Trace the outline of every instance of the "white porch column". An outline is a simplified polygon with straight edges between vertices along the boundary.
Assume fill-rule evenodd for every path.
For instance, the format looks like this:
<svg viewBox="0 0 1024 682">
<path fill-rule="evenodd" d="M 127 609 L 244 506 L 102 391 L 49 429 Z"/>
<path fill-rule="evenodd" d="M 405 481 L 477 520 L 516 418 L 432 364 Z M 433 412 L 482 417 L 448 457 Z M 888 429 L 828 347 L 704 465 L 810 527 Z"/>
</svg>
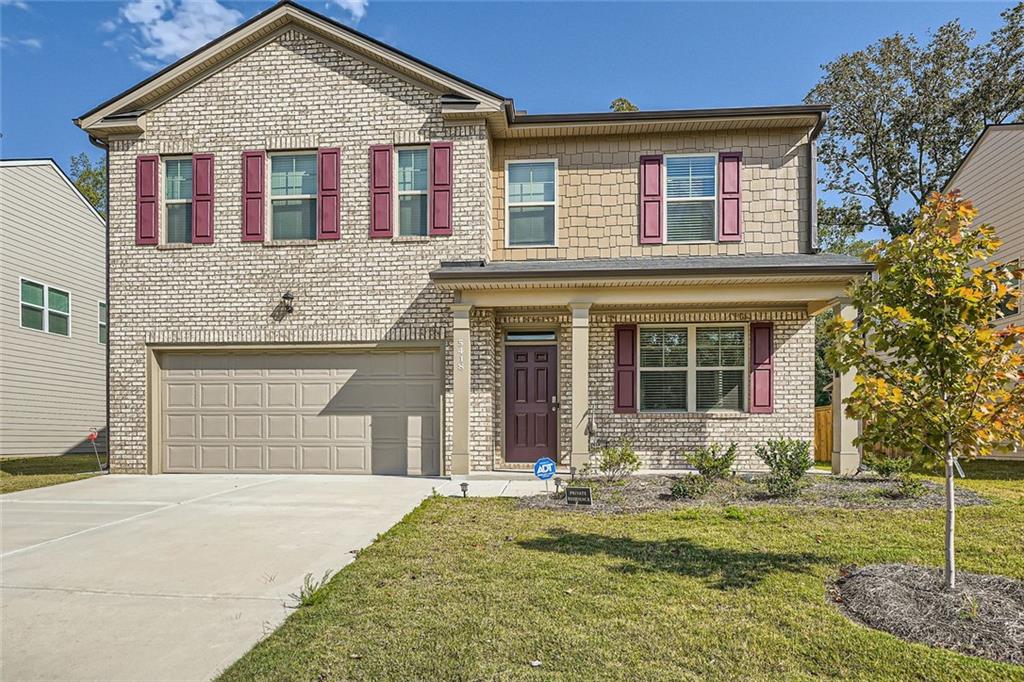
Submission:
<svg viewBox="0 0 1024 682">
<path fill-rule="evenodd" d="M 572 430 L 570 466 L 581 468 L 589 462 L 589 439 L 588 428 L 590 416 L 589 411 L 589 319 L 591 302 L 569 303 L 572 322 L 571 357 L 571 374 L 572 378 L 571 393 L 571 422 Z"/>
<path fill-rule="evenodd" d="M 470 407 L 471 361 L 470 316 L 472 306 L 467 304 L 451 304 L 454 325 L 453 336 L 453 415 L 452 419 L 453 437 L 453 448 L 450 474 L 454 476 L 468 475 L 470 468 L 469 446 L 470 440 Z"/>
<path fill-rule="evenodd" d="M 833 442 L 832 447 L 832 473 L 836 475 L 852 475 L 857 472 L 861 459 L 859 448 L 853 444 L 853 440 L 859 435 L 860 421 L 844 416 L 844 403 L 851 396 L 854 386 L 855 369 L 841 374 L 834 374 L 832 393 Z M 856 309 L 848 299 L 842 299 L 833 306 L 834 314 L 853 321 L 857 315 Z"/>
</svg>

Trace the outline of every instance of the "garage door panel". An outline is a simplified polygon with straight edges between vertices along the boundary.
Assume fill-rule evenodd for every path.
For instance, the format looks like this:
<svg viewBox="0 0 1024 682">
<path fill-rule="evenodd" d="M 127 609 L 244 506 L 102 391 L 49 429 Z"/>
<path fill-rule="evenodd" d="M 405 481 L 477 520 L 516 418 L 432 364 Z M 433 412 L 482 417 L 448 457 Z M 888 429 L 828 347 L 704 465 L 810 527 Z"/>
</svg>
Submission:
<svg viewBox="0 0 1024 682">
<path fill-rule="evenodd" d="M 241 439 L 261 439 L 265 437 L 263 426 L 264 419 L 262 415 L 232 415 L 234 438 Z"/>
<path fill-rule="evenodd" d="M 204 414 L 200 416 L 200 430 L 199 437 L 204 440 L 215 439 L 226 439 L 230 437 L 229 430 L 229 415 L 225 414 L 216 414 L 212 415 Z"/>
<path fill-rule="evenodd" d="M 167 387 L 166 404 L 169 407 L 184 407 L 191 408 L 196 406 L 196 395 L 197 387 L 193 384 L 168 383 Z"/>
<path fill-rule="evenodd" d="M 251 383 L 237 383 L 232 385 L 233 391 L 233 407 L 263 407 L 264 403 L 263 392 L 263 385 Z"/>
<path fill-rule="evenodd" d="M 213 446 L 211 445 L 204 445 L 199 448 L 199 465 L 200 469 L 219 470 L 227 471 L 230 470 L 230 446 L 226 445 Z"/>
<path fill-rule="evenodd" d="M 365 473 L 369 467 L 370 452 L 367 445 L 359 444 L 357 445 L 339 445 L 335 447 L 336 469 L 339 473 Z"/>
<path fill-rule="evenodd" d="M 298 469 L 298 447 L 289 445 L 267 445 L 268 461 L 268 469 L 272 471 L 275 470 L 288 470 L 293 471 Z"/>
<path fill-rule="evenodd" d="M 166 421 L 166 432 L 170 438 L 178 438 L 193 439 L 197 437 L 196 426 L 196 415 L 168 415 Z"/>
<path fill-rule="evenodd" d="M 326 472 L 332 470 L 332 448 L 330 445 L 318 446 L 307 446 L 302 447 L 300 453 L 300 467 L 303 472 Z"/>
<path fill-rule="evenodd" d="M 233 468 L 236 470 L 244 470 L 259 471 L 265 468 L 263 465 L 263 445 L 236 445 L 233 449 Z"/>
<path fill-rule="evenodd" d="M 178 446 L 172 445 L 167 447 L 167 463 L 169 467 L 177 469 L 183 469 L 187 470 L 196 468 L 196 446 Z"/>
<path fill-rule="evenodd" d="M 204 408 L 229 407 L 229 384 L 225 383 L 205 383 L 200 385 L 199 397 L 200 395 L 199 405 Z"/>
<path fill-rule="evenodd" d="M 290 414 L 273 414 L 267 416 L 267 423 L 268 427 L 267 434 L 267 439 L 294 439 L 298 437 L 298 415 Z"/>
<path fill-rule="evenodd" d="M 267 405 L 272 408 L 279 407 L 284 407 L 293 408 L 297 406 L 298 386 L 293 383 L 271 383 L 267 385 Z"/>
<path fill-rule="evenodd" d="M 304 410 L 314 410 L 319 411 L 324 409 L 328 404 L 333 393 L 332 388 L 334 384 L 317 382 L 318 383 L 303 383 L 300 387 L 300 399 L 299 406 Z"/>
<path fill-rule="evenodd" d="M 306 439 L 331 439 L 331 424 L 330 417 L 326 416 L 310 415 L 300 415 L 301 438 Z"/>
</svg>

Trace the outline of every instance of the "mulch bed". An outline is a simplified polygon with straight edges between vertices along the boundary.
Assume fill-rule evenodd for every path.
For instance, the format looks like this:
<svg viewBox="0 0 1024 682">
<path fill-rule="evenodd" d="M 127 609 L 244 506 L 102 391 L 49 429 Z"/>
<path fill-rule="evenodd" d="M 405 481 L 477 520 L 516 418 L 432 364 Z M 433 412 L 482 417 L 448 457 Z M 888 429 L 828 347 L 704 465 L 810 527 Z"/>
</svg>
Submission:
<svg viewBox="0 0 1024 682">
<path fill-rule="evenodd" d="M 697 500 L 673 499 L 668 491 L 677 476 L 657 475 L 632 476 L 616 483 L 597 478 L 578 479 L 572 485 L 585 485 L 592 488 L 593 506 L 568 507 L 563 496 L 549 493 L 520 498 L 519 508 L 556 510 L 586 513 L 636 513 L 701 506 L 746 505 L 779 505 L 857 509 L 921 509 L 942 508 L 945 503 L 942 487 L 930 481 L 922 481 L 926 493 L 918 498 L 898 497 L 895 482 L 876 478 L 836 478 L 829 476 L 808 474 L 801 482 L 800 490 L 795 497 L 775 498 L 767 496 L 758 477 L 734 477 L 716 482 L 706 495 Z M 957 488 L 957 505 L 966 506 L 989 504 L 985 498 L 969 490 Z"/>
<path fill-rule="evenodd" d="M 829 596 L 846 616 L 859 623 L 894 635 L 902 639 L 997 661 L 1024 665 L 1024 582 L 997 575 L 984 575 L 961 572 L 957 574 L 957 588 L 951 592 L 943 589 L 942 569 L 900 564 L 885 564 L 846 569 L 829 589 Z"/>
</svg>

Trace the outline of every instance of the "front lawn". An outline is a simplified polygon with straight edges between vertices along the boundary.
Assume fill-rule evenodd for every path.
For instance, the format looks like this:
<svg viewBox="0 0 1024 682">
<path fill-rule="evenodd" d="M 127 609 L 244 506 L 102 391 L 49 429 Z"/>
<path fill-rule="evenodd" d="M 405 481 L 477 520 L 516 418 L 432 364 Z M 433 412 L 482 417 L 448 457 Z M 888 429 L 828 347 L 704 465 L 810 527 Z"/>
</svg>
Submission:
<svg viewBox="0 0 1024 682">
<path fill-rule="evenodd" d="M 98 474 L 95 454 L 75 454 L 69 455 L 34 457 L 8 458 L 0 459 L 0 494 L 8 493 L 69 482 Z M 101 461 L 105 464 L 107 460 L 106 455 L 101 455 Z"/>
<path fill-rule="evenodd" d="M 943 510 L 857 510 L 805 507 L 703 507 L 638 515 L 599 515 L 518 509 L 515 499 L 430 499 L 338 574 L 315 605 L 298 609 L 282 627 L 224 673 L 224 680 L 461 679 L 663 679 L 1024 680 L 1024 669 L 918 645 L 851 623 L 825 598 L 826 583 L 845 565 L 902 562 L 941 565 Z M 959 559 L 961 570 L 1024 578 L 1024 463 L 987 463 L 970 466 L 965 486 L 991 497 L 996 504 L 964 508 L 958 520 Z"/>
</svg>

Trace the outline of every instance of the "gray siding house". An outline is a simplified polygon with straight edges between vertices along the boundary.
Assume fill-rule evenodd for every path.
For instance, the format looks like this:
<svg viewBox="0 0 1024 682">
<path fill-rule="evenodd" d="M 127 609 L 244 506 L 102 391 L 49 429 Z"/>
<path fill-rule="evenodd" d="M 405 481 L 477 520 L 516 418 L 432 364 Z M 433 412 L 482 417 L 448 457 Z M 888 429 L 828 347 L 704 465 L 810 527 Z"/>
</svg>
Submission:
<svg viewBox="0 0 1024 682">
<path fill-rule="evenodd" d="M 0 160 L 0 455 L 55 455 L 92 449 L 86 437 L 93 428 L 104 434 L 106 421 L 106 373 L 105 222 L 52 159 Z"/>
</svg>

